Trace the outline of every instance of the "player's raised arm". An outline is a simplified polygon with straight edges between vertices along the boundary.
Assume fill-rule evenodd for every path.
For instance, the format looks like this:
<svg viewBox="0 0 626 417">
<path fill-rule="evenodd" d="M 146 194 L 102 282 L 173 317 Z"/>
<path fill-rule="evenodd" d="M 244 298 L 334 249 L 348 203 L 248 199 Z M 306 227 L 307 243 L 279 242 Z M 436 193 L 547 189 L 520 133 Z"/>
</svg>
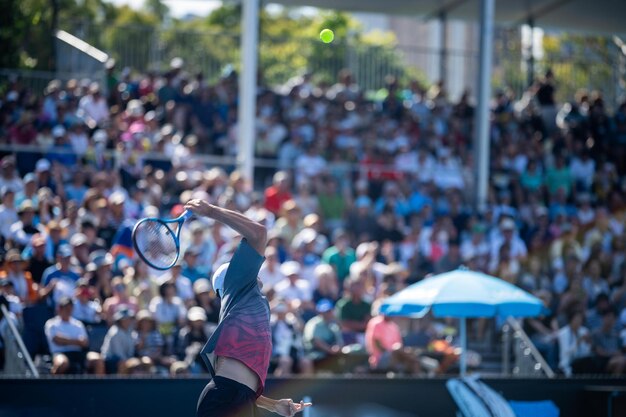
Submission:
<svg viewBox="0 0 626 417">
<path fill-rule="evenodd" d="M 267 239 L 267 229 L 261 224 L 252 220 L 238 212 L 213 205 L 203 200 L 193 199 L 188 202 L 185 206 L 186 209 L 191 210 L 194 214 L 212 218 L 230 227 L 247 239 L 249 245 L 263 256 L 265 250 Z"/>
</svg>

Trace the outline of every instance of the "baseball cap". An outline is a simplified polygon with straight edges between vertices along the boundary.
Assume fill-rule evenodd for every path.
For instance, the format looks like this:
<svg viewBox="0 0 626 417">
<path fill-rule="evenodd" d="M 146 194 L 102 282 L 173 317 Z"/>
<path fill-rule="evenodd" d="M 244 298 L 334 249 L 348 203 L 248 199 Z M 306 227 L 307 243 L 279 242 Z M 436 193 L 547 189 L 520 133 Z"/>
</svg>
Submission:
<svg viewBox="0 0 626 417">
<path fill-rule="evenodd" d="M 40 172 L 49 171 L 51 167 L 51 163 L 46 159 L 39 159 L 36 164 L 35 170 L 36 172 Z"/>
<path fill-rule="evenodd" d="M 114 321 L 116 321 L 116 322 L 125 318 L 130 318 L 134 317 L 134 315 L 133 311 L 127 308 L 123 307 L 118 310 L 115 313 L 113 317 Z"/>
<path fill-rule="evenodd" d="M 200 278 L 193 283 L 193 290 L 195 294 L 199 294 L 207 292 L 210 292 L 211 288 L 211 285 L 208 279 L 204 278 Z"/>
<path fill-rule="evenodd" d="M 333 309 L 334 305 L 332 301 L 328 299 L 321 299 L 316 305 L 316 311 L 320 313 L 324 313 L 329 311 Z"/>
<path fill-rule="evenodd" d="M 288 311 L 288 307 L 286 303 L 282 301 L 278 303 L 277 303 L 272 310 L 276 313 L 285 313 Z"/>
<path fill-rule="evenodd" d="M 503 220 L 500 226 L 502 230 L 514 230 L 516 227 L 515 223 L 512 219 L 508 218 L 507 218 Z"/>
<path fill-rule="evenodd" d="M 292 275 L 297 275 L 301 272 L 301 268 L 300 264 L 296 261 L 288 261 L 283 263 L 280 267 L 280 269 L 283 274 L 288 277 Z"/>
<path fill-rule="evenodd" d="M 19 251 L 15 249 L 11 249 L 6 253 L 5 257 L 5 261 L 8 262 L 19 262 L 23 260 L 23 259 Z"/>
<path fill-rule="evenodd" d="M 150 320 L 154 321 L 155 320 L 150 311 L 143 309 L 145 310 L 141 310 L 137 313 L 136 318 L 137 322 L 144 320 Z"/>
<path fill-rule="evenodd" d="M 80 246 L 86 244 L 88 239 L 86 235 L 82 233 L 76 233 L 70 240 L 70 244 L 74 247 Z"/>
<path fill-rule="evenodd" d="M 215 272 L 212 277 L 211 283 L 216 294 L 221 297 L 223 295 L 225 275 L 226 275 L 230 262 L 221 265 Z"/>
<path fill-rule="evenodd" d="M 187 319 L 190 321 L 206 321 L 207 317 L 206 313 L 202 307 L 195 306 L 190 308 L 187 314 Z"/>
<path fill-rule="evenodd" d="M 73 302 L 71 297 L 64 296 L 59 300 L 58 305 L 60 307 L 64 307 L 69 305 L 73 305 Z"/>
<path fill-rule="evenodd" d="M 72 249 L 70 245 L 68 244 L 62 244 L 58 247 L 57 252 L 57 256 L 64 258 L 71 257 L 72 255 Z"/>
<path fill-rule="evenodd" d="M 58 126 L 54 126 L 51 132 L 53 137 L 56 138 L 64 136 L 66 133 L 66 129 L 61 125 L 56 125 Z"/>
</svg>

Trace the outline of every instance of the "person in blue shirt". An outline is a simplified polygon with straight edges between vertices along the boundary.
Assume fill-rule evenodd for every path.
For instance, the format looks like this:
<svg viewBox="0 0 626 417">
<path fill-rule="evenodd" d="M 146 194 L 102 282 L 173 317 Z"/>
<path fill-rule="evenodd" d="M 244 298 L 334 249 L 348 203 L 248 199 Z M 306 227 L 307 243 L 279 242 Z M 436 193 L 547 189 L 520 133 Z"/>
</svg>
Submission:
<svg viewBox="0 0 626 417">
<path fill-rule="evenodd" d="M 40 291 L 40 298 L 49 300 L 49 305 L 54 305 L 60 301 L 63 297 L 72 297 L 76 288 L 77 283 L 80 278 L 80 274 L 71 267 L 72 247 L 68 244 L 63 244 L 58 247 L 56 256 L 57 262 L 45 270 L 42 276 L 42 283 Z M 48 298 L 51 294 L 52 298 Z"/>
</svg>

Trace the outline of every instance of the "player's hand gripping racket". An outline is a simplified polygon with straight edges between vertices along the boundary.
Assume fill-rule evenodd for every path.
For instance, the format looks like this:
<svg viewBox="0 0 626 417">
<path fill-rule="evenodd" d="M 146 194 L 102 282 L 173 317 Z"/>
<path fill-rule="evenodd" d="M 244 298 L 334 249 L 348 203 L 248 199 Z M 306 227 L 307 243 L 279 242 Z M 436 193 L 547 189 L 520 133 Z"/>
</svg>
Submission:
<svg viewBox="0 0 626 417">
<path fill-rule="evenodd" d="M 132 239 L 135 250 L 141 259 L 147 264 L 153 268 L 160 270 L 167 270 L 175 265 L 180 255 L 180 231 L 185 220 L 191 217 L 193 213 L 186 209 L 179 217 L 174 219 L 146 218 L 139 221 L 134 227 L 132 233 Z"/>
</svg>

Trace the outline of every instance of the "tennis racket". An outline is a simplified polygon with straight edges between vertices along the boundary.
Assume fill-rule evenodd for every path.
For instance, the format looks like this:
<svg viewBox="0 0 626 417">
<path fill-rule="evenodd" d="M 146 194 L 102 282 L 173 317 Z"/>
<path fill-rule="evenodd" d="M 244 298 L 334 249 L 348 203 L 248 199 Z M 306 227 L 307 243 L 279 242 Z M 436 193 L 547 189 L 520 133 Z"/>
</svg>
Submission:
<svg viewBox="0 0 626 417">
<path fill-rule="evenodd" d="M 180 216 L 174 219 L 146 218 L 139 221 L 134 227 L 132 233 L 132 239 L 134 247 L 139 257 L 148 265 L 158 270 L 167 270 L 174 266 L 178 260 L 180 253 L 180 232 L 184 221 L 193 216 L 191 211 L 185 210 Z"/>
</svg>

